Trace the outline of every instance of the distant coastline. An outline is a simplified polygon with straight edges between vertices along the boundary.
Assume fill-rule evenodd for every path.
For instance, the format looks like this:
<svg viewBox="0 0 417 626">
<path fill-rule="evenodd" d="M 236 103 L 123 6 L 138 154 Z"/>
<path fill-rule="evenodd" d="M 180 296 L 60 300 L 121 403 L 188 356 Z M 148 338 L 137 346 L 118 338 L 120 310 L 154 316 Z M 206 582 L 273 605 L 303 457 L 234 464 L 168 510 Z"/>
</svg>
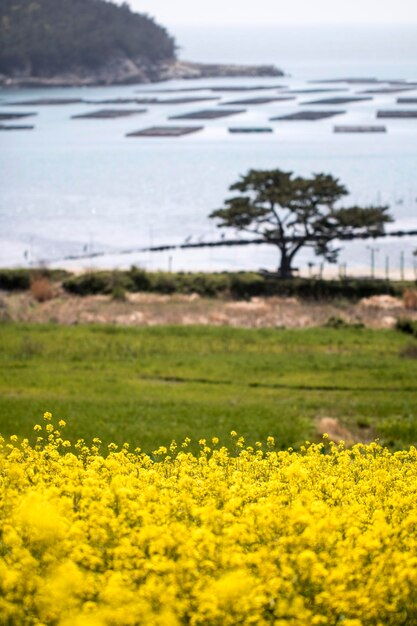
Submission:
<svg viewBox="0 0 417 626">
<path fill-rule="evenodd" d="M 158 63 L 152 63 L 122 58 L 114 58 L 98 69 L 93 71 L 82 68 L 76 71 L 48 76 L 34 76 L 27 74 L 8 76 L 0 74 L 0 86 L 13 88 L 20 87 L 67 87 L 100 86 L 138 84 L 146 84 L 178 79 L 223 78 L 246 77 L 252 78 L 269 77 L 281 77 L 285 75 L 282 70 L 273 65 L 207 64 L 171 59 Z"/>
</svg>

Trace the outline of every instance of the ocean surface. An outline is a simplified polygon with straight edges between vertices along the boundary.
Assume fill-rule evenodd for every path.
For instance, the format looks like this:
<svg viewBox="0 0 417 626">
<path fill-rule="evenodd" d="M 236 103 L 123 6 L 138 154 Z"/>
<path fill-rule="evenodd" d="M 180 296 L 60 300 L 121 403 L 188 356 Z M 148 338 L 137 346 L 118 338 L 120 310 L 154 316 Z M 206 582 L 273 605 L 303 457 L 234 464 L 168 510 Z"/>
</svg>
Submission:
<svg viewBox="0 0 417 626">
<path fill-rule="evenodd" d="M 351 191 L 344 204 L 389 204 L 396 221 L 388 229 L 417 229 L 417 119 L 376 119 L 377 109 L 417 109 L 417 105 L 399 105 L 396 97 L 417 97 L 417 86 L 410 92 L 367 94 L 372 100 L 340 105 L 303 104 L 320 98 L 350 95 L 365 96 L 359 92 L 388 85 L 312 83 L 318 80 L 350 78 L 377 78 L 384 81 L 403 80 L 417 83 L 417 26 L 409 26 L 216 28 L 178 28 L 175 33 L 183 59 L 207 62 L 248 63 L 274 63 L 287 74 L 282 78 L 244 79 L 214 79 L 202 81 L 176 81 L 155 85 L 70 89 L 4 89 L 0 91 L 0 112 L 33 112 L 37 115 L 16 123 L 35 124 L 35 130 L 0 132 L 0 266 L 47 265 L 72 268 L 91 267 L 128 267 L 133 264 L 149 269 L 204 270 L 276 268 L 278 252 L 269 246 L 165 251 L 161 253 L 140 252 L 142 247 L 216 240 L 222 235 L 208 215 L 228 197 L 228 187 L 250 168 L 279 168 L 306 176 L 318 172 L 332 173 Z M 416 276 L 417 236 L 344 244 L 338 264 L 346 264 L 347 273 L 369 274 L 372 256 L 377 273 L 398 276 L 402 267 L 409 278 Z M 96 105 L 12 106 L 7 103 L 43 98 L 83 98 L 91 100 L 142 97 L 167 99 L 179 96 L 218 97 L 217 101 L 146 106 L 148 112 L 130 117 L 106 120 L 70 118 L 74 115 L 105 108 L 142 108 L 138 105 Z M 168 121 L 167 117 L 204 109 L 225 108 L 218 103 L 263 96 L 284 96 L 285 89 L 333 88 L 347 92 L 297 94 L 293 100 L 235 107 L 247 109 L 245 113 L 215 120 L 193 121 Z M 202 132 L 179 138 L 126 138 L 127 133 L 151 126 L 168 124 L 205 126 Z M 346 114 L 314 122 L 269 121 L 270 117 L 306 110 L 345 110 Z M 340 124 L 384 124 L 388 132 L 377 134 L 334 134 L 333 127 Z M 275 132 L 263 135 L 229 134 L 229 126 L 270 126 Z M 320 260 L 304 249 L 295 262 L 302 272 L 316 271 Z M 268 91 L 212 92 L 209 87 L 271 85 Z M 206 88 L 201 92 L 155 93 L 159 89 L 189 89 Z M 338 271 L 338 266 L 325 266 L 325 271 Z"/>
</svg>

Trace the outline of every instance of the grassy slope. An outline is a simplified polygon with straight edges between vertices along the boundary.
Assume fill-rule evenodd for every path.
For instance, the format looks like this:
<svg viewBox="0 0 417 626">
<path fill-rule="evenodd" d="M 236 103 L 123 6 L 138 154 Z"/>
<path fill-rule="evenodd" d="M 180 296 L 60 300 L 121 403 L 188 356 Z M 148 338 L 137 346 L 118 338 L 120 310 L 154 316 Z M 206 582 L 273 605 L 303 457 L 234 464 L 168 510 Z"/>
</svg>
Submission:
<svg viewBox="0 0 417 626">
<path fill-rule="evenodd" d="M 401 358 L 400 352 L 410 340 L 397 332 L 357 329 L 255 330 L 201 327 L 122 328 L 99 326 L 68 327 L 2 324 L 0 328 L 0 433 L 27 435 L 45 410 L 70 421 L 68 434 L 75 438 L 99 436 L 105 441 L 131 441 L 147 450 L 175 439 L 219 436 L 229 440 L 228 434 L 233 428 L 253 441 L 273 434 L 281 447 L 296 445 L 314 434 L 314 419 L 323 416 L 337 417 L 354 431 L 361 422 L 369 423 L 384 442 L 395 447 L 417 442 L 417 360 Z"/>
</svg>

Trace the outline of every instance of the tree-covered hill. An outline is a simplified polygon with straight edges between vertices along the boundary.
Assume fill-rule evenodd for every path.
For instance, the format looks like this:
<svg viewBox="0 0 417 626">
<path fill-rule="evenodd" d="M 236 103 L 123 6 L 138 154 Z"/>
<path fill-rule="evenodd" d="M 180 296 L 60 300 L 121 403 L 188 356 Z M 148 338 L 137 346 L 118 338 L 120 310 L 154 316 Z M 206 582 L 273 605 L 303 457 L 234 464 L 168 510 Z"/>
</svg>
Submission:
<svg viewBox="0 0 417 626">
<path fill-rule="evenodd" d="M 0 73 L 9 76 L 50 77 L 67 73 L 93 72 L 115 63 L 147 67 L 175 57 L 175 42 L 165 29 L 148 16 L 132 12 L 127 4 L 119 6 L 104 0 L 0 0 Z"/>
</svg>

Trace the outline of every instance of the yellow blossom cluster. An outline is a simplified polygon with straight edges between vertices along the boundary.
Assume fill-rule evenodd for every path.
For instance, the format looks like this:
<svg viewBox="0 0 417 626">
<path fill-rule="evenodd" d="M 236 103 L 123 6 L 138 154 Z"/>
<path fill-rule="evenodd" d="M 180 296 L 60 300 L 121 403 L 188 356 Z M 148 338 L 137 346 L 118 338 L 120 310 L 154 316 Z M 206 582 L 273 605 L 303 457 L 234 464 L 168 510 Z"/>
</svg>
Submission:
<svg viewBox="0 0 417 626">
<path fill-rule="evenodd" d="M 249 446 L 233 431 L 231 452 L 217 438 L 201 440 L 199 454 L 189 452 L 188 441 L 157 449 L 150 455 L 112 445 L 102 451 L 99 438 L 88 445 L 81 439 L 74 445 L 62 436 L 63 421 L 56 427 L 47 413 L 43 424 L 35 426 L 36 444 L 13 437 L 0 443 L 0 624 L 4 626 L 233 626 L 237 625 L 316 626 L 414 626 L 417 622 L 417 449 L 393 453 L 375 443 L 346 449 L 342 445 L 306 443 L 300 451 L 276 451 L 271 437 L 265 445 Z"/>
</svg>

